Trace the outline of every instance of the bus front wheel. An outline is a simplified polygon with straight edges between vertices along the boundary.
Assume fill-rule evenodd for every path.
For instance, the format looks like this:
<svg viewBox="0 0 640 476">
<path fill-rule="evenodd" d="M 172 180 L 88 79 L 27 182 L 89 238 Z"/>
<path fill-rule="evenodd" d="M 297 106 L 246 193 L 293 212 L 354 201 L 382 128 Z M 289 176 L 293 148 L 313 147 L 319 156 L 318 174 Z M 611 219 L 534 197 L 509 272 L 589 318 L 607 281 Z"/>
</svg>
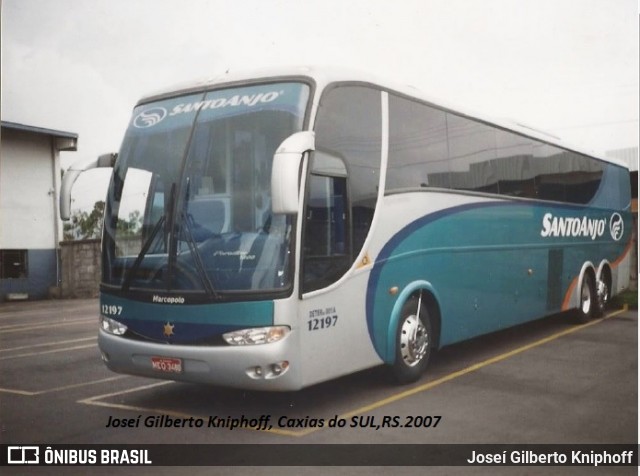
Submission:
<svg viewBox="0 0 640 476">
<path fill-rule="evenodd" d="M 405 384 L 417 381 L 427 367 L 433 342 L 432 327 L 425 302 L 418 298 L 408 300 L 403 307 L 396 334 L 396 348 L 395 359 L 392 369 L 393 374 L 398 383 Z"/>
</svg>

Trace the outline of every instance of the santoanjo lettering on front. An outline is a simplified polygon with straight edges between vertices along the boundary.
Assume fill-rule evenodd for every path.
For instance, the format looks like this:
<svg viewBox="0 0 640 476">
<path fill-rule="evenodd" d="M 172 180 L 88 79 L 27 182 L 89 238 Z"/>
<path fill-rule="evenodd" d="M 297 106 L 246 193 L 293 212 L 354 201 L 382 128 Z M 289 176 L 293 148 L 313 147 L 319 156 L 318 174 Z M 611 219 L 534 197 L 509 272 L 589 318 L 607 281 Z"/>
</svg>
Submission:
<svg viewBox="0 0 640 476">
<path fill-rule="evenodd" d="M 104 216 L 99 344 L 105 364 L 113 371 L 142 376 L 262 390 L 294 390 L 374 366 L 385 365 L 401 384 L 420 379 L 435 349 L 564 310 L 568 319 L 583 323 L 602 314 L 609 299 L 628 286 L 632 229 L 629 170 L 620 163 L 586 153 L 536 131 L 490 120 L 416 94 L 415 90 L 363 75 L 319 68 L 287 68 L 266 73 L 226 74 L 217 80 L 170 90 L 142 99 L 135 107 L 119 153 L 105 155 L 64 175 L 61 215 L 67 216 L 72 182 L 83 169 L 113 166 Z"/>
</svg>

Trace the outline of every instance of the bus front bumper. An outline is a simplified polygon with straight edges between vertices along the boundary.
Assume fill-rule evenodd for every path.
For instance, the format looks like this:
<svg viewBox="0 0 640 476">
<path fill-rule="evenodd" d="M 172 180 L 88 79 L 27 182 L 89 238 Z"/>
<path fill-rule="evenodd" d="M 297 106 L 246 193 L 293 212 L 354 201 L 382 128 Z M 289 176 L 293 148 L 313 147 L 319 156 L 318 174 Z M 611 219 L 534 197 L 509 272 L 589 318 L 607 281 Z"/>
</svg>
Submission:
<svg viewBox="0 0 640 476">
<path fill-rule="evenodd" d="M 138 341 L 113 335 L 100 329 L 98 340 L 103 360 L 108 368 L 115 372 L 154 378 L 209 384 L 246 389 L 278 391 L 301 389 L 299 374 L 298 359 L 295 349 L 295 330 L 278 342 L 258 345 L 228 346 L 194 346 L 162 344 Z"/>
</svg>

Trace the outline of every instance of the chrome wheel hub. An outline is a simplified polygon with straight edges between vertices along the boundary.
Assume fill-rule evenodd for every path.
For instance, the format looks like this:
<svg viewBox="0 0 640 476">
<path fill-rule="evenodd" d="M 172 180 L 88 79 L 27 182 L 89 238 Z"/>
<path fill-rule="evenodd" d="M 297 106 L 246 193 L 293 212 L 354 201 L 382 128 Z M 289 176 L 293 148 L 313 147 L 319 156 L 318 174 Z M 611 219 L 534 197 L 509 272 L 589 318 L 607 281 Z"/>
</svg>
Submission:
<svg viewBox="0 0 640 476">
<path fill-rule="evenodd" d="M 423 359 L 427 352 L 428 346 L 428 337 L 426 329 L 421 321 L 414 314 L 405 318 L 400 331 L 400 353 L 405 364 L 411 367 L 416 365 Z"/>
<path fill-rule="evenodd" d="M 604 309 L 608 301 L 609 293 L 608 288 L 606 284 L 603 280 L 598 280 L 597 285 L 597 292 L 598 302 L 601 310 Z"/>
<path fill-rule="evenodd" d="M 585 278 L 583 281 L 581 292 L 581 310 L 584 315 L 589 314 L 591 310 L 592 306 L 592 297 L 588 282 Z"/>
</svg>

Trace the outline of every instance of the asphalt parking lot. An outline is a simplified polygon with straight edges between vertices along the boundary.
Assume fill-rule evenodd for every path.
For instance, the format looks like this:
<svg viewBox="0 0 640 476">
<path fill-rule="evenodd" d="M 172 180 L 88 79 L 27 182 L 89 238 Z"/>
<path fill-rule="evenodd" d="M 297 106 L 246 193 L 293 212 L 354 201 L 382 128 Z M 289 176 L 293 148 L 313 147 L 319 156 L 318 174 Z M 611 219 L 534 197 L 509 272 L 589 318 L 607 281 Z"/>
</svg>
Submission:
<svg viewBox="0 0 640 476">
<path fill-rule="evenodd" d="M 0 303 L 0 435 L 3 444 L 82 444 L 161 443 L 200 444 L 223 443 L 323 444 L 332 443 L 458 444 L 469 443 L 580 443 L 634 443 L 638 442 L 637 311 L 610 310 L 605 318 L 581 326 L 568 322 L 566 315 L 559 315 L 443 349 L 434 358 L 427 374 L 416 384 L 396 387 L 381 367 L 291 393 L 250 392 L 119 375 L 106 370 L 100 359 L 96 340 L 98 300 Z M 210 419 L 221 422 L 236 418 L 258 419 L 269 416 L 270 430 L 209 426 Z M 202 419 L 203 427 L 164 428 L 161 418 Z M 331 418 L 347 420 L 343 428 L 330 427 Z"/>
</svg>

